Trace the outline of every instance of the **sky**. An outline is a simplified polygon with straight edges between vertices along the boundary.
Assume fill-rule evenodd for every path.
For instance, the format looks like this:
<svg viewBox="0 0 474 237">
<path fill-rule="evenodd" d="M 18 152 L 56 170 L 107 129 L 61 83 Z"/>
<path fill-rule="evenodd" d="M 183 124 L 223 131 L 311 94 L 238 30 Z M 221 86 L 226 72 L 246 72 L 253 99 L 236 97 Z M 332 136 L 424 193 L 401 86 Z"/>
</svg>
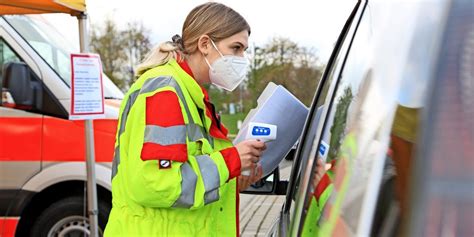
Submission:
<svg viewBox="0 0 474 237">
<path fill-rule="evenodd" d="M 311 48 L 315 51 L 319 58 L 324 59 L 328 58 L 342 26 L 356 1 L 352 0 L 293 0 L 289 1 L 277 0 L 221 0 L 220 2 L 232 8 L 241 14 L 249 23 L 252 31 L 249 41 L 249 45 L 263 46 L 274 37 L 283 37 L 288 38 L 299 45 Z M 120 28 L 124 28 L 128 22 L 135 21 L 142 22 L 150 31 L 153 44 L 157 44 L 171 39 L 174 34 L 181 34 L 182 25 L 188 13 L 196 6 L 207 1 L 201 0 L 170 0 L 166 1 L 156 0 L 86 0 L 87 9 L 91 24 L 101 26 L 107 17 L 113 19 Z M 77 39 L 77 27 L 70 27 L 77 25 L 77 21 L 73 18 L 63 14 L 57 14 L 46 17 L 71 40 Z"/>
</svg>

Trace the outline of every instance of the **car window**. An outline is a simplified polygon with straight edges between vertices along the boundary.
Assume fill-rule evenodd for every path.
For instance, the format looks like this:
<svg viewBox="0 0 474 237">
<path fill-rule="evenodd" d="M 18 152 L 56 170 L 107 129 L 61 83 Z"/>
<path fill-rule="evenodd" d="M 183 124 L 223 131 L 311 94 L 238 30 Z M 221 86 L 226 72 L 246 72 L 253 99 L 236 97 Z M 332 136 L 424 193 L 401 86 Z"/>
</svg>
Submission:
<svg viewBox="0 0 474 237">
<path fill-rule="evenodd" d="M 429 82 L 429 75 L 432 71 L 432 60 L 436 54 L 436 40 L 428 40 L 438 34 L 436 29 L 420 23 L 426 23 L 423 18 L 430 20 L 430 16 L 416 15 L 424 9 L 421 5 L 406 5 L 399 9 L 407 15 L 398 17 L 406 20 L 404 26 L 394 30 L 393 34 L 398 36 L 397 41 L 386 41 L 384 36 L 393 39 L 393 35 L 385 34 L 390 27 L 379 28 L 381 12 L 373 10 L 371 6 L 366 7 L 352 44 L 333 98 L 328 98 L 324 106 L 328 111 L 321 138 L 318 143 L 315 159 L 324 161 L 307 169 L 304 175 L 309 177 L 308 190 L 304 198 L 304 209 L 300 229 L 302 236 L 377 236 L 393 233 L 385 226 L 397 227 L 397 221 L 405 215 L 402 210 L 407 210 L 408 203 L 407 198 L 409 184 L 410 168 L 422 120 L 421 115 L 426 102 L 425 97 Z M 431 27 L 435 21 L 428 21 Z M 391 22 L 397 22 L 395 17 Z"/>
<path fill-rule="evenodd" d="M 318 173 L 314 173 L 311 179 L 308 193 L 304 207 L 307 212 L 303 224 L 303 235 L 320 234 L 324 235 L 324 225 L 330 225 L 330 218 L 324 218 L 317 220 L 322 214 L 326 203 L 334 207 L 334 211 L 338 209 L 337 213 L 344 217 L 344 227 L 337 230 L 352 232 L 356 229 L 359 209 L 362 204 L 369 174 L 367 170 L 373 164 L 360 162 L 354 162 L 360 146 L 356 144 L 356 140 L 373 140 L 374 145 L 380 143 L 379 136 L 381 125 L 377 126 L 369 131 L 364 129 L 381 118 L 369 118 L 374 107 L 381 106 L 376 102 L 381 101 L 378 97 L 382 96 L 374 88 L 371 71 L 368 62 L 368 58 L 364 56 L 368 49 L 372 35 L 370 14 L 366 12 L 359 25 L 344 68 L 340 76 L 341 77 L 333 98 L 327 98 L 324 107 L 328 108 L 326 123 L 323 128 L 320 145 L 318 147 L 316 159 L 320 159 L 324 161 L 322 166 L 316 166 L 324 171 Z M 349 197 L 347 189 L 353 186 L 357 186 L 358 190 L 351 190 L 350 200 L 344 198 Z M 330 199 L 333 190 L 339 194 L 335 199 Z M 352 173 L 359 173 L 354 179 L 350 179 Z M 326 230 L 328 235 L 333 230 Z M 343 177 L 331 183 L 336 178 Z M 318 172 L 317 168 L 312 172 Z M 343 206 L 344 212 L 340 211 Z M 345 236 L 347 233 L 342 232 Z"/>
<path fill-rule="evenodd" d="M 313 142 L 318 132 L 320 121 L 324 116 L 322 106 L 329 95 L 329 91 L 334 90 L 331 86 L 338 76 L 350 43 L 351 36 L 353 33 L 354 17 L 359 8 L 359 2 L 351 1 L 346 1 L 344 10 L 347 14 L 344 19 L 337 19 L 335 25 L 340 25 L 339 36 L 334 36 L 334 48 L 331 57 L 327 59 L 326 64 L 325 71 L 319 84 L 306 122 L 306 126 L 303 132 L 301 141 L 298 146 L 295 162 L 293 166 L 289 183 L 289 187 L 284 208 L 283 222 L 289 222 L 294 223 L 298 217 L 296 207 L 296 195 L 300 192 L 305 192 L 300 188 L 302 169 L 303 171 L 308 164 L 307 160 L 309 156 Z M 336 11 L 344 9 L 342 8 L 339 9 L 335 8 L 327 10 Z M 350 40 L 343 40 L 348 37 Z"/>
</svg>

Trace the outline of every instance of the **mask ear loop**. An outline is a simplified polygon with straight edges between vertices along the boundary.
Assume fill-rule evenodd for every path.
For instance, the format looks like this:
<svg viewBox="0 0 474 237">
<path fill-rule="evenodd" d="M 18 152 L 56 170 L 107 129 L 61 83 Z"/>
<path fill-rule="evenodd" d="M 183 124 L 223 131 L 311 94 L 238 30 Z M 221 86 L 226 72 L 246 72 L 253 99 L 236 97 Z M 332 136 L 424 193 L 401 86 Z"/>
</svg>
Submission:
<svg viewBox="0 0 474 237">
<path fill-rule="evenodd" d="M 207 59 L 206 55 L 203 54 L 205 61 L 209 67 L 214 73 L 215 71 L 211 65 L 210 64 L 208 60 Z"/>
<path fill-rule="evenodd" d="M 214 47 L 220 55 L 220 56 L 224 58 L 225 61 L 226 59 L 223 54 L 219 51 L 216 45 L 212 39 L 211 38 L 211 42 Z"/>
<path fill-rule="evenodd" d="M 212 39 L 210 39 L 211 43 L 216 50 L 224 60 L 224 61 L 228 61 L 227 60 L 224 56 L 218 49 L 216 45 Z M 215 72 L 215 71 L 209 62 L 206 56 L 208 56 L 203 54 L 204 56 L 204 58 L 210 69 L 214 72 Z"/>
</svg>

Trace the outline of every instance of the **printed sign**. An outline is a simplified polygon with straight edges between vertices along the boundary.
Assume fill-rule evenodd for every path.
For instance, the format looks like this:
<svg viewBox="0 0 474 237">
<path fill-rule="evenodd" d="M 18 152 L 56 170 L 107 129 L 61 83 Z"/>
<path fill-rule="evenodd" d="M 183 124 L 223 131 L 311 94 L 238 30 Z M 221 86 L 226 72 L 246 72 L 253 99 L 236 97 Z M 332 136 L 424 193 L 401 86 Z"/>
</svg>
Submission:
<svg viewBox="0 0 474 237">
<path fill-rule="evenodd" d="M 102 68 L 100 56 L 96 54 L 71 54 L 71 101 L 70 120 L 80 120 L 100 118 L 105 117 L 104 110 L 104 101 L 102 75 Z"/>
</svg>

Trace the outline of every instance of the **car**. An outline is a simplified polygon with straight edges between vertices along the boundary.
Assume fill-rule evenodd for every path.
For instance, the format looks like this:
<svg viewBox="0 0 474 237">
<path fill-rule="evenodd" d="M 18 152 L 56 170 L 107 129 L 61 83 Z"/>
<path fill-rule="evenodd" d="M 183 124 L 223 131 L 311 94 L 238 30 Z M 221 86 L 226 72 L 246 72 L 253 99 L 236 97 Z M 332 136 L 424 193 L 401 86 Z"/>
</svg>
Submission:
<svg viewBox="0 0 474 237">
<path fill-rule="evenodd" d="M 471 0 L 394 1 L 380 0 L 344 1 L 350 8 L 346 13 L 345 20 L 315 94 L 303 132 L 295 153 L 289 180 L 280 180 L 279 169 L 245 192 L 251 194 L 285 195 L 285 202 L 267 236 L 474 236 L 474 200 L 474 75 L 474 5 Z"/>
</svg>

